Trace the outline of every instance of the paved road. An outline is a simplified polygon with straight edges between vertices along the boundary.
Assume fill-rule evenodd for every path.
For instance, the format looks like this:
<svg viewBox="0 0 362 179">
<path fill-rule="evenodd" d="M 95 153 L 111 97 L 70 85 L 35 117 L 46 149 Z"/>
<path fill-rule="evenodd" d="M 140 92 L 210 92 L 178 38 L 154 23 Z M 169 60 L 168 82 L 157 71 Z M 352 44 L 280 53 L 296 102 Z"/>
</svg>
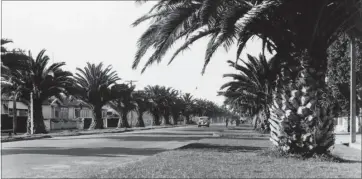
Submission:
<svg viewBox="0 0 362 179">
<path fill-rule="evenodd" d="M 29 141 L 22 141 L 2 143 L 2 178 L 9 178 L 32 177 L 41 178 L 58 178 L 62 177 L 77 178 L 82 178 L 96 174 L 102 170 L 120 166 L 128 163 L 137 161 L 160 152 L 180 147 L 207 137 L 211 137 L 223 129 L 225 127 L 215 125 L 208 128 L 198 128 L 194 126 L 151 130 L 116 134 L 85 135 L 83 136 L 59 137 L 54 138 Z"/>
</svg>

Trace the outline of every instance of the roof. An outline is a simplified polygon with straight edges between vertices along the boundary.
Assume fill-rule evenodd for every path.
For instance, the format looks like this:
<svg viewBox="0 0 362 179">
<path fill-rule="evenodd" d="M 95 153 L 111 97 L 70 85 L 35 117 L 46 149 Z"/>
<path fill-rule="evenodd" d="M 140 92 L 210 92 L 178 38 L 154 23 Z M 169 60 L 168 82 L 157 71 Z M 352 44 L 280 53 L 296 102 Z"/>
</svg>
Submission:
<svg viewBox="0 0 362 179">
<path fill-rule="evenodd" d="M 16 102 L 16 109 L 28 109 L 28 107 L 25 103 L 21 102 Z M 9 102 L 5 102 L 4 105 L 6 105 L 9 109 L 13 109 L 13 101 L 7 101 Z"/>
</svg>

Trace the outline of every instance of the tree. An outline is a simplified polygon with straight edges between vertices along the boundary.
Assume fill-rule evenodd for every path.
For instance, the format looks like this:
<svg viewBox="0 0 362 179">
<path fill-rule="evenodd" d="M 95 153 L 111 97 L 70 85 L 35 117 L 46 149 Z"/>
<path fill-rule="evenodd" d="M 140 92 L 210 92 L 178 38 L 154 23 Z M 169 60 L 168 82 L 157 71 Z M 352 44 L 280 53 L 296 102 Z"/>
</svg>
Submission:
<svg viewBox="0 0 362 179">
<path fill-rule="evenodd" d="M 77 72 L 74 77 L 76 84 L 75 82 L 74 88 L 72 92 L 73 95 L 87 103 L 91 106 L 93 113 L 94 119 L 93 117 L 92 123 L 89 129 L 100 129 L 104 128 L 102 116 L 102 112 L 101 111 L 103 106 L 113 99 L 112 90 L 115 90 L 114 86 L 118 80 L 120 80 L 115 71 L 113 71 L 110 65 L 104 68 L 103 63 L 96 64 L 92 64 L 88 62 L 86 66 L 82 69 L 77 67 Z"/>
<path fill-rule="evenodd" d="M 169 98 L 170 98 L 169 100 L 171 104 L 170 105 L 170 110 L 172 117 L 174 126 L 175 125 L 177 125 L 177 121 L 178 121 L 183 109 L 185 108 L 184 104 L 181 98 L 180 99 L 180 95 L 179 91 L 175 90 L 173 90 L 170 95 Z"/>
<path fill-rule="evenodd" d="M 347 115 L 349 112 L 350 85 L 350 64 L 349 49 L 350 51 L 349 45 L 350 41 L 346 34 L 344 34 L 337 40 L 328 48 L 328 57 L 327 84 L 329 88 L 333 90 L 333 96 L 338 99 L 338 103 L 340 106 L 341 111 L 338 112 L 338 115 Z M 360 112 L 359 109 L 362 105 L 361 106 L 362 90 L 362 55 L 358 51 L 361 51 L 362 45 L 362 41 L 358 39 L 355 39 L 357 43 L 357 63 L 356 67 L 357 87 L 357 111 Z"/>
<path fill-rule="evenodd" d="M 152 111 L 150 111 L 154 118 L 154 121 L 155 125 L 160 125 L 160 117 L 163 116 L 164 118 L 164 124 L 168 125 L 169 124 L 170 124 L 169 118 L 170 120 L 171 111 L 170 111 L 172 103 L 170 96 L 172 95 L 172 90 L 171 88 L 167 88 L 163 86 L 156 85 L 154 86 L 147 86 L 145 89 L 146 93 L 150 96 L 152 100 L 155 104 L 151 110 Z"/>
<path fill-rule="evenodd" d="M 189 124 L 190 124 L 190 117 L 193 113 L 194 108 L 195 104 L 195 101 L 193 97 L 190 93 L 184 93 L 186 94 L 182 95 L 181 99 L 183 104 L 183 108 L 182 113 L 186 118 L 186 123 Z"/>
<path fill-rule="evenodd" d="M 1 39 L 1 60 L 2 58 L 1 65 L 1 87 L 2 85 L 1 94 L 3 96 L 5 96 L 13 101 L 13 133 L 16 134 L 17 128 L 17 102 L 19 98 L 21 90 L 23 87 L 24 83 L 16 77 L 22 76 L 21 75 L 22 59 L 27 59 L 27 56 L 21 53 L 14 51 L 11 53 L 3 46 L 8 43 L 12 43 L 12 41 L 7 39 Z M 5 62 L 8 66 L 4 65 L 3 61 L 6 61 Z"/>
<path fill-rule="evenodd" d="M 136 125 L 136 127 L 145 127 L 145 125 L 143 119 L 143 115 L 144 113 L 152 110 L 155 105 L 151 98 L 145 91 L 141 90 L 139 91 L 135 91 L 134 96 L 133 94 L 134 99 L 137 104 L 138 119 Z"/>
<path fill-rule="evenodd" d="M 131 86 L 124 84 L 118 84 L 120 85 L 116 85 L 112 93 L 112 95 L 114 99 L 109 102 L 110 107 L 112 108 L 120 114 L 121 118 L 119 119 L 117 127 L 120 128 L 124 127 L 126 128 L 130 128 L 127 118 L 128 113 L 137 108 L 137 104 L 133 96 L 135 86 Z"/>
<path fill-rule="evenodd" d="M 235 110 L 239 109 L 241 113 L 245 113 L 249 114 L 249 117 L 253 118 L 254 129 L 268 131 L 269 128 L 267 120 L 269 119 L 270 115 L 269 109 L 272 102 L 272 92 L 275 87 L 276 76 L 279 70 L 278 63 L 276 58 L 272 58 L 268 61 L 261 53 L 258 58 L 248 55 L 248 61 L 242 59 L 243 65 L 238 65 L 232 61 L 228 61 L 231 67 L 235 68 L 239 72 L 235 74 L 225 74 L 224 77 L 229 77 L 233 78 L 233 81 L 227 83 L 222 86 L 221 90 L 227 89 L 218 93 L 226 97 L 225 104 L 228 104 Z"/>
<path fill-rule="evenodd" d="M 139 40 L 138 47 L 134 62 L 133 68 L 137 67 L 142 57 L 151 46 L 156 49 L 146 63 L 144 69 L 156 61 L 160 62 L 162 58 L 176 40 L 186 37 L 186 43 L 176 50 L 174 57 L 195 41 L 207 36 L 211 36 L 206 52 L 204 70 L 212 56 L 217 49 L 222 46 L 227 49 L 237 41 L 237 58 L 240 54 L 249 39 L 256 36 L 263 40 L 263 49 L 276 52 L 276 58 L 285 63 L 277 81 L 279 85 L 275 90 L 274 100 L 271 110 L 271 139 L 275 145 L 284 151 L 292 153 L 304 154 L 308 156 L 315 154 L 327 153 L 333 145 L 333 120 L 330 112 L 333 106 L 327 109 L 321 103 L 327 89 L 325 82 L 325 78 L 327 63 L 327 48 L 341 33 L 351 29 L 360 34 L 354 27 L 359 15 L 361 1 L 347 1 L 329 0 L 323 1 L 301 0 L 292 1 L 282 0 L 266 0 L 232 1 L 213 0 L 179 1 L 159 1 L 152 9 L 149 14 L 142 17 L 136 21 L 135 25 L 150 19 L 154 20 Z M 296 65 L 298 61 L 302 61 L 301 68 L 297 70 Z M 300 74 L 295 79 L 293 74 Z"/>
<path fill-rule="evenodd" d="M 33 93 L 33 110 L 30 109 L 30 104 L 28 110 L 31 115 L 30 111 L 33 111 L 34 123 L 34 133 L 47 133 L 44 123 L 43 119 L 42 108 L 42 103 L 50 97 L 60 98 L 62 94 L 68 94 L 68 92 L 71 88 L 73 84 L 72 73 L 67 71 L 63 71 L 61 67 L 65 65 L 64 61 L 60 63 L 55 63 L 48 65 L 50 58 L 44 54 L 46 50 L 42 50 L 35 59 L 34 59 L 29 51 L 29 55 L 16 53 L 7 54 L 8 56 L 3 59 L 4 65 L 9 67 L 14 84 L 18 85 L 17 86 L 17 98 L 26 101 L 29 105 L 30 99 L 30 94 Z M 22 64 L 17 67 L 10 67 L 15 62 L 10 59 L 18 59 L 19 64 Z M 30 116 L 28 118 L 28 132 L 30 132 Z"/>
</svg>

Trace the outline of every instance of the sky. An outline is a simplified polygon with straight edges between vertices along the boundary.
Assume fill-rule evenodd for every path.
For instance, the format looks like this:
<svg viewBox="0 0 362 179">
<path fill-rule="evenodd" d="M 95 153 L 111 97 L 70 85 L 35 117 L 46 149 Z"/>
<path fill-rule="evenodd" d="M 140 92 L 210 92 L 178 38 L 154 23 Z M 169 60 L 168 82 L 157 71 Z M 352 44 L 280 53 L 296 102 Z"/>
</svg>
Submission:
<svg viewBox="0 0 362 179">
<path fill-rule="evenodd" d="M 222 78 L 223 74 L 236 72 L 225 62 L 229 60 L 235 60 L 236 49 L 232 48 L 227 52 L 221 48 L 216 52 L 208 66 L 205 74 L 201 75 L 208 39 L 206 38 L 194 43 L 189 50 L 181 53 L 170 65 L 166 65 L 176 48 L 169 51 L 160 64 L 155 63 L 141 75 L 141 70 L 151 53 L 147 53 L 141 62 L 138 69 L 134 70 L 131 67 L 137 47 L 137 40 L 150 24 L 147 22 L 136 27 L 130 26 L 134 21 L 149 11 L 154 2 L 150 2 L 140 5 L 132 1 L 80 1 L 76 2 L 66 1 L 2 1 L 2 38 L 12 39 L 13 43 L 5 46 L 9 49 L 18 48 L 31 51 L 35 57 L 42 49 L 46 49 L 46 54 L 51 58 L 51 62 L 66 62 L 65 69 L 75 73 L 77 68 L 83 68 L 87 62 L 96 63 L 102 62 L 106 65 L 111 65 L 123 82 L 129 80 L 136 80 L 137 89 L 141 89 L 148 85 L 162 85 L 193 94 L 194 97 L 208 99 L 221 105 L 224 98 L 216 95 L 221 85 L 229 81 L 229 78 Z M 241 57 L 245 58 L 247 54 L 256 55 L 260 54 L 261 44 L 259 40 L 253 40 L 247 43 L 247 47 Z M 181 46 L 183 40 L 173 46 Z"/>
</svg>

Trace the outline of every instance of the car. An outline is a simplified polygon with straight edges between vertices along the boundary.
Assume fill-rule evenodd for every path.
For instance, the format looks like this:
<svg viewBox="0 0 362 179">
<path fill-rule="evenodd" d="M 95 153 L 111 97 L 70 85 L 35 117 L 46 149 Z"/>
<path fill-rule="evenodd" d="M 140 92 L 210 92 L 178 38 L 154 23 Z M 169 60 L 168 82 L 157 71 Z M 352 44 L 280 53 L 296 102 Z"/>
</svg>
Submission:
<svg viewBox="0 0 362 179">
<path fill-rule="evenodd" d="M 201 116 L 203 117 L 199 117 L 198 122 L 198 127 L 205 126 L 210 127 L 210 121 L 209 117 L 205 116 Z"/>
</svg>

